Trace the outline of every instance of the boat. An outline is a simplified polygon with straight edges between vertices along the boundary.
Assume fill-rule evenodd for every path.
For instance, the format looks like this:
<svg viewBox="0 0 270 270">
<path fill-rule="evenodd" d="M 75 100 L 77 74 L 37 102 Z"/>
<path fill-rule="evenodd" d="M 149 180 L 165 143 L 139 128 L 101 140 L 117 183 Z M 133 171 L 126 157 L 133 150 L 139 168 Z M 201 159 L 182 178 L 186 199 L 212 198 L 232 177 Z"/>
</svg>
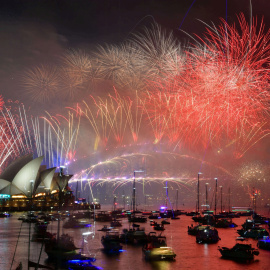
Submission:
<svg viewBox="0 0 270 270">
<path fill-rule="evenodd" d="M 120 220 L 114 219 L 115 220 L 111 221 L 111 227 L 121 227 L 122 225 L 121 221 Z"/>
<path fill-rule="evenodd" d="M 92 270 L 101 269 L 101 268 L 92 264 L 93 261 L 96 261 L 92 259 L 75 259 L 73 260 L 68 260 L 65 265 L 70 270 Z"/>
<path fill-rule="evenodd" d="M 192 219 L 196 222 L 200 223 L 204 225 L 212 225 L 212 227 L 215 223 L 215 218 L 214 216 L 210 214 L 208 214 L 201 216 L 202 215 L 197 216 L 193 216 Z"/>
<path fill-rule="evenodd" d="M 241 225 L 244 230 L 250 229 L 254 227 L 255 225 L 254 220 L 250 219 L 246 219 L 244 223 Z"/>
<path fill-rule="evenodd" d="M 189 212 L 185 212 L 187 213 L 184 215 L 189 216 L 195 216 L 199 215 L 199 212 L 193 211 Z"/>
<path fill-rule="evenodd" d="M 106 232 L 111 230 L 113 228 L 106 226 L 108 225 L 105 225 L 100 229 L 97 231 L 105 231 Z"/>
<path fill-rule="evenodd" d="M 11 217 L 11 214 L 7 212 L 1 212 L 0 214 L 0 218 L 4 218 Z"/>
<path fill-rule="evenodd" d="M 165 207 L 161 207 L 160 210 L 161 210 L 160 213 L 160 217 L 163 218 L 179 219 L 181 219 L 177 216 L 180 214 L 178 214 L 172 210 L 168 210 L 163 208 Z"/>
<path fill-rule="evenodd" d="M 108 212 L 104 211 L 99 211 L 101 212 L 97 212 L 94 217 L 95 221 L 107 222 L 111 222 L 113 219 L 112 215 Z"/>
<path fill-rule="evenodd" d="M 270 219 L 256 213 L 253 215 L 253 217 L 254 223 L 257 224 L 268 224 L 270 220 L 268 220 Z"/>
<path fill-rule="evenodd" d="M 165 229 L 163 224 L 157 224 L 155 225 L 154 226 L 154 230 L 160 231 L 164 231 Z"/>
<path fill-rule="evenodd" d="M 46 214 L 42 216 L 39 218 L 45 221 L 57 221 L 58 219 L 52 214 Z"/>
<path fill-rule="evenodd" d="M 162 222 L 161 220 L 161 224 L 169 224 L 171 223 L 167 220 L 165 218 Z"/>
<path fill-rule="evenodd" d="M 150 219 L 160 219 L 161 217 L 160 218 L 159 214 L 152 214 L 147 217 Z"/>
<path fill-rule="evenodd" d="M 85 240 L 83 237 L 83 243 L 80 252 L 75 254 L 72 258 L 65 261 L 62 261 L 61 268 L 65 269 L 74 270 L 87 270 L 100 269 L 102 268 L 92 265 L 93 264 L 91 263 L 96 261 L 95 255 L 94 257 L 89 257 L 89 256 L 84 254 L 84 244 Z M 91 232 L 86 232 L 82 234 L 83 236 L 88 235 L 93 233 Z"/>
<path fill-rule="evenodd" d="M 24 221 L 26 218 L 26 216 L 24 215 L 20 216 L 19 216 L 18 220 L 20 220 Z"/>
<path fill-rule="evenodd" d="M 74 241 L 72 237 L 67 234 L 62 234 L 59 238 L 59 240 L 57 240 L 55 233 L 52 238 L 47 241 L 45 241 L 45 251 L 48 256 L 48 260 L 55 261 L 61 260 L 62 261 L 66 261 L 70 259 L 74 259 L 78 255 L 76 251 L 76 250 L 80 249 L 74 245 Z"/>
<path fill-rule="evenodd" d="M 145 244 L 147 241 L 147 236 L 144 229 L 142 228 L 136 227 L 136 230 L 135 228 L 131 229 L 123 229 L 123 233 L 120 235 L 120 239 L 121 243 L 132 244 L 139 244 L 137 245 Z"/>
<path fill-rule="evenodd" d="M 264 236 L 263 238 L 258 240 L 257 247 L 261 249 L 268 250 L 270 250 L 270 240 L 269 236 Z"/>
<path fill-rule="evenodd" d="M 31 223 L 35 223 L 39 221 L 38 216 L 34 213 L 36 212 L 31 211 L 29 212 L 28 213 L 26 217 L 23 221 L 24 222 Z"/>
<path fill-rule="evenodd" d="M 267 230 L 261 227 L 257 226 L 254 227 L 246 230 L 244 229 L 237 230 L 237 233 L 242 237 L 247 238 L 251 238 L 256 239 L 263 238 L 265 236 L 269 236 L 269 234 Z"/>
<path fill-rule="evenodd" d="M 113 230 L 106 232 L 106 235 L 101 237 L 101 242 L 104 248 L 104 252 L 110 254 L 118 254 L 122 251 L 122 247 L 120 238 L 119 231 L 117 230 Z"/>
<path fill-rule="evenodd" d="M 203 229 L 204 229 L 206 225 L 199 224 L 195 226 L 193 226 L 193 224 L 190 226 L 188 226 L 188 233 L 189 235 L 193 235 L 196 236 L 198 232 L 198 230 Z"/>
<path fill-rule="evenodd" d="M 152 220 L 150 220 L 150 226 L 154 226 L 158 224 L 156 221 Z"/>
<path fill-rule="evenodd" d="M 215 226 L 217 228 L 233 228 L 237 227 L 237 224 L 233 223 L 231 218 L 219 218 L 221 219 L 216 219 L 214 227 Z"/>
<path fill-rule="evenodd" d="M 64 223 L 63 228 L 80 228 L 91 227 L 91 224 L 88 222 L 84 220 L 80 220 L 72 217 L 71 219 L 70 217 L 68 221 Z"/>
<path fill-rule="evenodd" d="M 259 255 L 259 251 L 251 246 L 251 244 L 246 244 L 236 243 L 232 248 L 222 247 L 218 247 L 218 249 L 220 252 L 223 258 L 231 259 L 236 260 L 252 261 L 254 259 L 254 255 Z"/>
<path fill-rule="evenodd" d="M 218 232 L 214 227 L 207 225 L 199 229 L 196 235 L 196 242 L 199 243 L 217 243 L 220 239 L 218 233 Z"/>
<path fill-rule="evenodd" d="M 147 222 L 147 218 L 143 216 L 139 216 L 131 215 L 133 216 L 129 216 L 128 220 L 130 221 L 128 222 L 132 222 L 136 223 L 135 222 L 139 223 L 143 223 Z"/>
<path fill-rule="evenodd" d="M 168 247 L 166 241 L 166 237 L 161 235 L 157 236 L 154 232 L 150 232 L 148 236 L 148 243 L 147 243 L 143 246 L 142 251 L 146 260 L 174 260 L 176 256 L 176 255 L 171 247 Z"/>
<path fill-rule="evenodd" d="M 38 221 L 34 226 L 34 233 L 32 235 L 32 241 L 36 242 L 40 242 L 47 241 L 54 237 L 53 233 L 47 232 L 48 222 L 40 221 Z"/>
</svg>

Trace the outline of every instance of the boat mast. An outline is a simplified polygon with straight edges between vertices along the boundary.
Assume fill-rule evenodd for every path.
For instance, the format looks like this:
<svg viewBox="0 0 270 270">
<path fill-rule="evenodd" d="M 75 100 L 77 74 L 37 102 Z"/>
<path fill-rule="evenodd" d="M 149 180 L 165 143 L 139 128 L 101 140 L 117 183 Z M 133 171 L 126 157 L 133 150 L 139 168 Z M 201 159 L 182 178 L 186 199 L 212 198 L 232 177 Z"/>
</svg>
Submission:
<svg viewBox="0 0 270 270">
<path fill-rule="evenodd" d="M 116 200 L 116 196 L 114 196 L 114 201 L 113 205 L 114 205 L 113 207 L 113 211 L 116 211 L 116 204 L 117 206 Z"/>
<path fill-rule="evenodd" d="M 165 186 L 166 192 L 166 208 L 167 210 L 168 202 L 168 181 L 166 181 L 166 188 Z"/>
<path fill-rule="evenodd" d="M 78 181 L 77 179 L 76 188 L 76 201 L 78 201 Z"/>
<path fill-rule="evenodd" d="M 209 210 L 208 203 L 208 183 L 205 184 L 206 192 L 206 201 L 205 206 L 206 204 L 206 210 Z"/>
<path fill-rule="evenodd" d="M 197 213 L 199 214 L 200 209 L 199 196 L 199 177 L 201 173 L 199 171 L 198 175 L 198 179 L 197 190 Z"/>
<path fill-rule="evenodd" d="M 133 187 L 133 192 L 132 201 L 133 207 L 132 205 L 133 214 L 135 214 L 135 206 L 136 208 L 135 199 L 136 193 L 135 189 L 136 191 L 135 186 L 135 170 L 134 172 Z"/>
<path fill-rule="evenodd" d="M 222 186 L 220 186 L 221 190 L 221 214 L 222 212 Z"/>
<path fill-rule="evenodd" d="M 215 215 L 218 213 L 216 213 L 217 199 L 217 182 L 218 178 L 215 178 L 216 182 L 215 189 Z"/>
<path fill-rule="evenodd" d="M 229 196 L 229 208 L 228 212 L 230 213 L 230 208 L 231 210 L 230 203 L 230 186 L 229 188 L 229 192 L 228 190 Z"/>
<path fill-rule="evenodd" d="M 133 214 L 135 214 L 136 206 L 135 200 L 136 196 L 135 180 L 135 173 L 138 172 L 145 172 L 142 170 L 134 170 L 133 186 L 133 190 L 132 201 Z"/>
<path fill-rule="evenodd" d="M 178 210 L 178 189 L 175 191 L 177 191 L 176 196 L 176 210 Z"/>
<path fill-rule="evenodd" d="M 122 194 L 123 201 L 123 205 L 125 211 L 125 199 L 126 201 L 125 195 L 123 190 L 123 196 Z"/>
<path fill-rule="evenodd" d="M 253 221 L 255 216 L 256 210 L 256 196 L 257 194 L 255 190 L 255 187 L 253 187 Z"/>
</svg>

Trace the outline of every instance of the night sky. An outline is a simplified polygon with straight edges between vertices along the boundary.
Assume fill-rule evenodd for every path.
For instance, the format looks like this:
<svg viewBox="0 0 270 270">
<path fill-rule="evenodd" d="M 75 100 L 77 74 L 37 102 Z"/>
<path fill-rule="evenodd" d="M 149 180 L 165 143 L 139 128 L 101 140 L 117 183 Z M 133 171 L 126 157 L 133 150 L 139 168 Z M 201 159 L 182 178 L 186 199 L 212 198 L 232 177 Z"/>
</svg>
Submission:
<svg viewBox="0 0 270 270">
<path fill-rule="evenodd" d="M 228 23 L 237 21 L 237 15 L 242 11 L 248 18 L 250 13 L 250 0 L 244 0 L 196 0 L 171 0 L 167 1 L 153 0 L 142 1 L 134 0 L 78 0 L 30 1 L 1 1 L 0 17 L 1 23 L 0 34 L 1 46 L 0 55 L 1 59 L 0 74 L 0 84 L 1 92 L 4 98 L 19 99 L 27 105 L 28 97 L 23 94 L 24 90 L 21 86 L 21 76 L 26 68 L 31 68 L 37 65 L 55 62 L 66 49 L 77 49 L 88 50 L 100 44 L 122 42 L 129 37 L 130 33 L 156 22 L 162 27 L 174 32 L 175 36 L 182 42 L 186 42 L 187 36 L 180 29 L 190 34 L 202 34 L 206 26 L 200 20 L 208 24 L 218 23 L 220 18 L 227 18 Z M 270 16 L 269 12 L 270 4 L 269 0 L 257 0 L 252 2 L 252 15 L 264 18 L 267 28 L 270 23 Z"/>
</svg>

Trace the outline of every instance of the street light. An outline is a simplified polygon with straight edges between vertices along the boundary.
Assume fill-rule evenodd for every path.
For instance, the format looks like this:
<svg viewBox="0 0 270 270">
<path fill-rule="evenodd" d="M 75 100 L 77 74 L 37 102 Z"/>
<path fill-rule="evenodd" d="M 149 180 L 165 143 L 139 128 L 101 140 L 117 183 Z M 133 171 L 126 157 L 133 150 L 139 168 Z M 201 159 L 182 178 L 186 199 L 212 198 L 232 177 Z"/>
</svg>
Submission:
<svg viewBox="0 0 270 270">
<path fill-rule="evenodd" d="M 135 203 L 136 192 L 135 183 L 135 176 L 136 172 L 145 172 L 142 170 L 136 170 L 134 171 L 133 186 L 133 195 L 132 199 L 133 207 L 132 206 L 133 210 L 133 213 L 135 213 L 136 204 Z"/>
</svg>

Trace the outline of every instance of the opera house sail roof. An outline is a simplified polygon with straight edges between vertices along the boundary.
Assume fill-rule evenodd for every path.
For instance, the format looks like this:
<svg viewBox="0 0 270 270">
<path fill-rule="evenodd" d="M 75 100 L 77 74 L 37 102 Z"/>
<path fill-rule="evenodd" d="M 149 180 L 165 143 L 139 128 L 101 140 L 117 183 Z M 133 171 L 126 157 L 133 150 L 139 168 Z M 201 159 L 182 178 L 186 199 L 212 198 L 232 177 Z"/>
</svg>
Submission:
<svg viewBox="0 0 270 270">
<path fill-rule="evenodd" d="M 33 155 L 31 154 L 29 154 L 18 158 L 11 163 L 2 173 L 0 176 L 0 179 L 4 179 L 10 182 L 12 182 L 14 178 L 20 169 L 24 166 L 29 162 L 33 160 Z"/>
<path fill-rule="evenodd" d="M 43 160 L 43 156 L 33 159 L 33 155 L 27 155 L 17 159 L 8 166 L 5 171 L 1 174 L 0 179 L 0 194 L 7 194 L 11 195 L 19 194 L 23 194 L 27 197 L 34 195 L 38 192 L 42 192 L 51 191 L 55 189 L 58 190 L 60 187 L 61 191 L 67 184 L 72 175 L 63 175 L 60 177 L 55 175 L 56 167 L 47 169 L 45 165 L 40 166 Z"/>
</svg>

